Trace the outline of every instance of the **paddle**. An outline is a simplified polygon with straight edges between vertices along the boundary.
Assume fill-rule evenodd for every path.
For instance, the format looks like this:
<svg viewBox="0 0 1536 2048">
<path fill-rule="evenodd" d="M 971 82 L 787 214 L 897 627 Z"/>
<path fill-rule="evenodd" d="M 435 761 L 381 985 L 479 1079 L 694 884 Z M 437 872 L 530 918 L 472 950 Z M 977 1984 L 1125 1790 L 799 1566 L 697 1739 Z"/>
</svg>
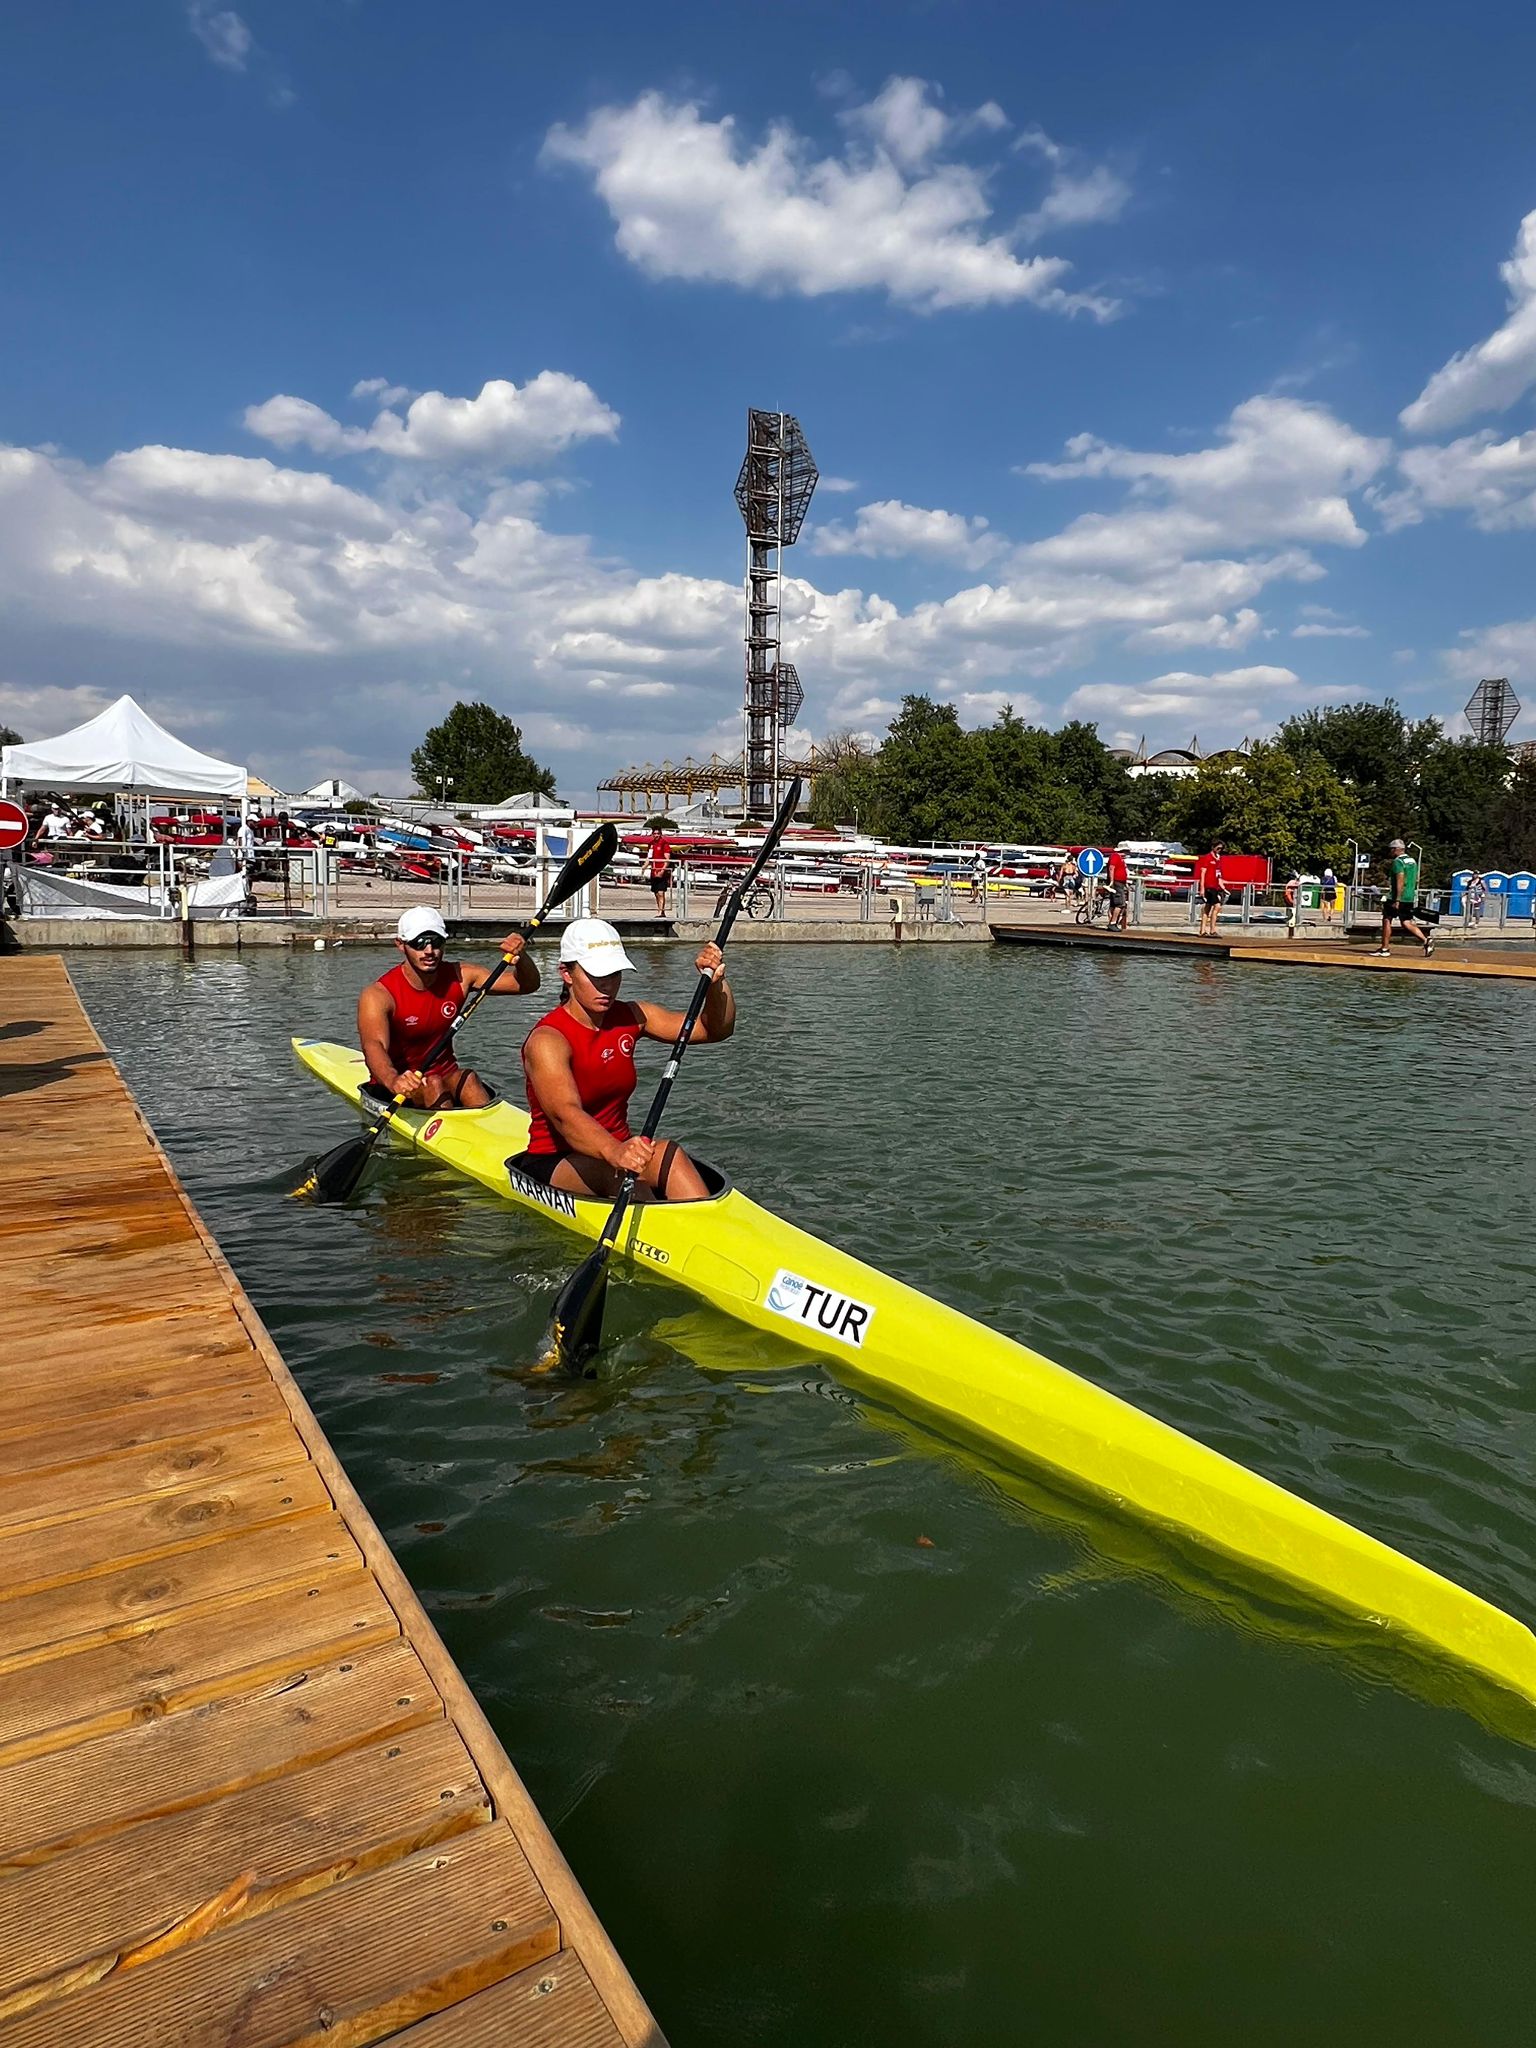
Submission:
<svg viewBox="0 0 1536 2048">
<path fill-rule="evenodd" d="M 614 1243 L 638 1182 L 636 1174 L 626 1172 L 596 1248 L 565 1284 L 555 1302 L 547 1364 L 577 1371 L 600 1345 L 609 1261 Z M 791 785 L 749 870 L 731 892 L 714 941 L 723 949 L 746 898 L 778 844 L 799 800 L 802 785 L 798 777 Z M 712 974 L 703 971 L 670 1052 L 640 1135 L 653 1140 L 684 1056 L 712 984 Z"/>
<path fill-rule="evenodd" d="M 347 1140 L 313 1163 L 292 1196 L 327 1202 L 344 1201 L 356 1188 L 378 1139 L 406 1101 L 405 1095 L 395 1094 L 363 1133 Z M 607 866 L 617 848 L 618 836 L 613 824 L 602 824 L 567 858 L 542 906 L 522 929 L 525 938 L 533 935 L 552 912 Z M 426 1056 L 421 1070 L 429 1070 L 451 1046 L 458 1030 L 513 963 L 513 955 L 505 954 L 486 979 L 470 992 L 460 1011 Z"/>
</svg>

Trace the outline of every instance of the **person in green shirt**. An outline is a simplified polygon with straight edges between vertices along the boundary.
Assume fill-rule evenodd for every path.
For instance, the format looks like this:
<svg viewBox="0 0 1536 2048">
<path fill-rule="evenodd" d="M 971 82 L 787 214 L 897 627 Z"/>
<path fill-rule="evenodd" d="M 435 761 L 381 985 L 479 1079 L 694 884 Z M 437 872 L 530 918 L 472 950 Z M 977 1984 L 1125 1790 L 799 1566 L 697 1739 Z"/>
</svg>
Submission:
<svg viewBox="0 0 1536 2048">
<path fill-rule="evenodd" d="M 1393 922 L 1420 941 L 1426 958 L 1433 952 L 1434 932 L 1420 925 L 1414 918 L 1419 875 L 1419 862 L 1407 853 L 1405 843 L 1399 838 L 1391 842 L 1388 892 L 1382 903 L 1382 943 L 1377 953 L 1384 956 L 1390 954 Z"/>
</svg>

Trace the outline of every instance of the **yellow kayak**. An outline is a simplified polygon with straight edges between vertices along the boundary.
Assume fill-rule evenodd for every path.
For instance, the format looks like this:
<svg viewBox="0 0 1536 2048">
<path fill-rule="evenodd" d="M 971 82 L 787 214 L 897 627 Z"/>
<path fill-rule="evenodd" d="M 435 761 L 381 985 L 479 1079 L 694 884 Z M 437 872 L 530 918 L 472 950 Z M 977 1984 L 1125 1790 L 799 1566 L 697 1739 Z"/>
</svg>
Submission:
<svg viewBox="0 0 1536 2048">
<path fill-rule="evenodd" d="M 1070 1492 L 1084 1490 L 1355 1617 L 1449 1655 L 1536 1703 L 1536 1635 L 1513 1617 L 1426 1567 L 1027 1348 L 816 1238 L 756 1204 L 713 1169 L 703 1169 L 715 1192 L 707 1202 L 633 1206 L 622 1225 L 616 1250 L 635 1264 L 674 1281 L 746 1325 L 796 1342 L 851 1374 L 1060 1476 Z M 505 1101 L 486 1109 L 431 1113 L 404 1108 L 389 1126 L 393 1142 L 415 1147 L 507 1199 L 587 1239 L 598 1239 L 611 1205 L 546 1187 L 510 1165 L 527 1144 L 528 1116 Z M 294 1051 L 304 1067 L 360 1110 L 366 1067 L 360 1053 L 338 1044 L 295 1038 Z"/>
</svg>

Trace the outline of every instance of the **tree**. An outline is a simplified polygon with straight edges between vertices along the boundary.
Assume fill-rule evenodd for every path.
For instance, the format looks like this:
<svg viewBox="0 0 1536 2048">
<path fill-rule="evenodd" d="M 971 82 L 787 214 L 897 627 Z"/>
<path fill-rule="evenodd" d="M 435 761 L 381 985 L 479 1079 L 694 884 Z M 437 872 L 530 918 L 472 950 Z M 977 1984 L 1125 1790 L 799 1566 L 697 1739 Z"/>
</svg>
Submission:
<svg viewBox="0 0 1536 2048">
<path fill-rule="evenodd" d="M 812 823 L 827 828 L 850 824 L 866 832 L 882 832 L 885 828 L 875 768 L 877 752 L 851 731 L 832 732 L 816 749 L 819 759 L 830 764 L 820 770 L 812 785 L 809 812 Z"/>
<path fill-rule="evenodd" d="M 1321 707 L 1294 716 L 1281 725 L 1276 740 L 1297 762 L 1316 756 L 1356 792 L 1360 836 L 1363 846 L 1382 847 L 1395 835 L 1411 841 L 1423 837 L 1420 783 L 1426 761 L 1444 737 L 1438 720 L 1409 721 L 1394 700 L 1379 704 L 1361 702 L 1349 705 Z"/>
<path fill-rule="evenodd" d="M 975 743 L 976 736 L 962 731 L 953 705 L 936 705 L 925 695 L 907 695 L 874 764 L 882 827 L 899 842 L 916 843 L 935 839 L 980 836 L 995 819 L 999 792 Z"/>
<path fill-rule="evenodd" d="M 555 793 L 555 777 L 523 751 L 521 728 L 512 720 L 483 702 L 457 702 L 444 720 L 430 729 L 410 759 L 419 792 L 429 799 L 449 799 L 455 804 L 493 804 L 520 792 Z"/>
<path fill-rule="evenodd" d="M 0 723 L 0 745 L 14 745 L 23 744 L 22 735 L 7 724 Z"/>
<path fill-rule="evenodd" d="M 1348 839 L 1361 837 L 1357 796 L 1316 751 L 1300 761 L 1279 741 L 1258 743 L 1240 763 L 1205 761 L 1195 776 L 1182 782 L 1169 810 L 1178 835 L 1187 845 L 1205 847 L 1218 840 L 1232 850 L 1266 855 L 1285 873 L 1345 862 Z"/>
</svg>

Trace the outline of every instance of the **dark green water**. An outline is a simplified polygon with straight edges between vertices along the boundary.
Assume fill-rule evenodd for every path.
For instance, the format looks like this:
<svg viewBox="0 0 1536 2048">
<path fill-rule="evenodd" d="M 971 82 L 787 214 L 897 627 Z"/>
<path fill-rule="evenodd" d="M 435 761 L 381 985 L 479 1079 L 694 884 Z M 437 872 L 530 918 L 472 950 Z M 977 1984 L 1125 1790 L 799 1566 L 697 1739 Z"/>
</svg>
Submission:
<svg viewBox="0 0 1536 2048">
<path fill-rule="evenodd" d="M 349 1037 L 356 987 L 386 960 L 355 952 L 199 961 L 91 954 L 70 963 L 93 1015 L 678 2048 L 718 2044 L 1251 2048 L 1524 2048 L 1536 2034 L 1536 1749 L 1323 1650 L 1114 1564 L 1071 1524 L 1034 1515 L 999 1474 L 806 1366 L 765 1370 L 736 1328 L 653 1281 L 615 1296 L 620 1341 L 596 1385 L 527 1378 L 574 1241 L 398 1154 L 347 1212 L 295 1210 L 281 1199 L 303 1154 L 349 1129 L 345 1111 L 290 1068 L 289 1033 Z M 741 947 L 732 961 L 743 1021 L 731 1047 L 689 1061 L 673 1120 L 766 1204 L 1078 1369 L 1532 1620 L 1536 1618 L 1530 1053 L 1536 997 L 1525 987 L 976 950 Z M 532 1005 L 491 1003 L 472 1026 L 477 1063 L 507 1079 Z M 692 979 L 682 953 L 650 951 L 639 984 L 680 1000 Z M 1137 1532 L 1110 1528 L 1107 1548 L 1134 1556 Z"/>
</svg>

